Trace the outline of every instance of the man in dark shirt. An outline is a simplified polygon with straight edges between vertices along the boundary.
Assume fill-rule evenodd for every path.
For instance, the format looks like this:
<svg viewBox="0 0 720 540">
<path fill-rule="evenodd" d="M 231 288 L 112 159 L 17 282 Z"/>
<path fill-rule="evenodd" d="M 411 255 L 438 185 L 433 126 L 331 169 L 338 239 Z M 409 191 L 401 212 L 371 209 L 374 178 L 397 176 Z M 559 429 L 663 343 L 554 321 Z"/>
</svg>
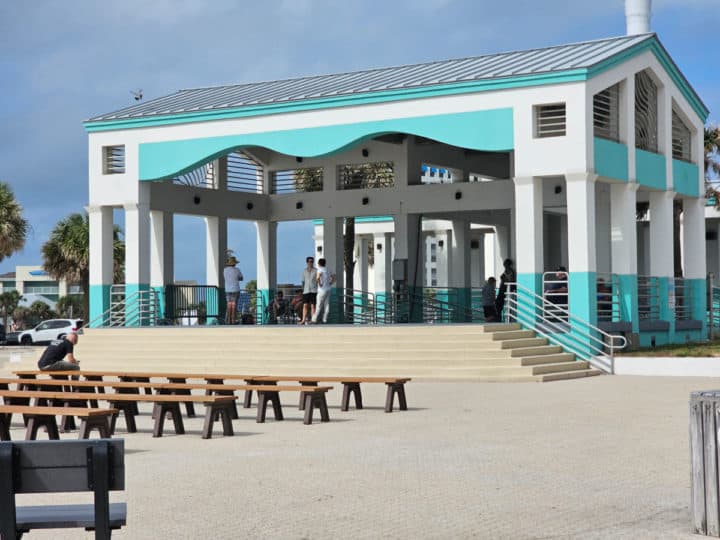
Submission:
<svg viewBox="0 0 720 540">
<path fill-rule="evenodd" d="M 78 340 L 78 334 L 74 333 L 70 333 L 63 339 L 53 340 L 43 353 L 38 362 L 39 369 L 46 371 L 80 370 L 79 361 L 73 356 L 73 349 Z M 64 359 L 67 355 L 67 360 Z"/>
</svg>

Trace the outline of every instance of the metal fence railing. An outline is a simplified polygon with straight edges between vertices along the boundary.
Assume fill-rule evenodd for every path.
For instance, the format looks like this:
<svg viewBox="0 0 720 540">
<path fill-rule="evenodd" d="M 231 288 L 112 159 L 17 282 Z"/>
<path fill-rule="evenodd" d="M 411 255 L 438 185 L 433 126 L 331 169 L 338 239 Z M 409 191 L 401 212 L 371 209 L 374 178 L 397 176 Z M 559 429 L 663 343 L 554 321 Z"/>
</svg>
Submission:
<svg viewBox="0 0 720 540">
<path fill-rule="evenodd" d="M 173 285 L 165 285 L 164 293 L 165 297 L 164 322 L 168 324 L 178 324 L 188 326 L 207 324 L 211 320 L 220 320 L 224 315 L 224 295 L 219 287 L 203 285 Z"/>
<path fill-rule="evenodd" d="M 640 320 L 660 320 L 660 281 L 658 277 L 650 276 L 638 276 L 638 312 Z"/>
<path fill-rule="evenodd" d="M 693 295 L 693 289 L 684 278 L 674 278 L 674 296 L 675 304 L 674 306 L 675 320 L 691 320 L 693 312 L 693 304 L 694 300 Z"/>
</svg>

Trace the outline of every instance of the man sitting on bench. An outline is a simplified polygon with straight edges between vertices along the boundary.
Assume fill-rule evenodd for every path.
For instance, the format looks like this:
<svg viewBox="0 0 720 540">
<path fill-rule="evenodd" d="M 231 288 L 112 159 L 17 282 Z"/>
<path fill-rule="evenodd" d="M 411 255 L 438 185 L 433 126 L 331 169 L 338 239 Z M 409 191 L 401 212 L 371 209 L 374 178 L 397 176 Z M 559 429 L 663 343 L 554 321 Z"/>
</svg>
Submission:
<svg viewBox="0 0 720 540">
<path fill-rule="evenodd" d="M 73 349 L 78 340 L 78 333 L 69 333 L 63 339 L 53 340 L 43 353 L 38 362 L 39 369 L 45 371 L 55 371 L 80 370 L 79 361 L 73 356 Z M 67 360 L 64 359 L 67 355 Z"/>
</svg>

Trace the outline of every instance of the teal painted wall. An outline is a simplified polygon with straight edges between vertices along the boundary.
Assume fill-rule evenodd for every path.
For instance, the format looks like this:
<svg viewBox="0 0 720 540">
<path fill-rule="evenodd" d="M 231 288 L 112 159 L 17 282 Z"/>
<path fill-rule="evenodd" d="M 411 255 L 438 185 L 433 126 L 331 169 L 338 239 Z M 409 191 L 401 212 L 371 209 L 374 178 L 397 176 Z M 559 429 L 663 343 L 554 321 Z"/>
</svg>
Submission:
<svg viewBox="0 0 720 540">
<path fill-rule="evenodd" d="M 628 147 L 624 144 L 606 139 L 594 137 L 594 155 L 595 173 L 601 176 L 619 180 L 628 181 Z"/>
<path fill-rule="evenodd" d="M 638 183 L 645 186 L 660 190 L 666 190 L 666 176 L 665 157 L 660 154 L 649 152 L 639 149 L 635 149 L 636 155 L 636 178 Z"/>
<path fill-rule="evenodd" d="M 341 151 L 363 140 L 386 133 L 408 133 L 433 139 L 444 143 L 469 149 L 493 151 L 508 151 L 513 149 L 513 112 L 511 108 L 502 109 L 348 124 L 291 130 L 150 143 L 140 143 L 139 148 L 139 178 L 146 181 L 165 179 L 190 171 L 239 147 L 260 146 L 291 156 L 313 157 L 326 155 Z"/>
<path fill-rule="evenodd" d="M 693 320 L 702 321 L 703 325 L 702 331 L 703 335 L 707 336 L 707 283 L 705 279 L 686 279 L 686 284 L 692 291 L 692 299 L 693 303 L 692 310 L 692 316 Z"/>
<path fill-rule="evenodd" d="M 99 327 L 103 326 L 103 322 L 100 318 L 110 307 L 110 285 L 90 285 L 89 290 L 89 313 L 88 323 L 91 323 L 91 327 Z"/>
<path fill-rule="evenodd" d="M 125 288 L 126 300 L 125 310 L 126 318 L 126 326 L 144 326 L 150 323 L 149 321 L 139 313 L 137 302 L 132 299 L 133 296 L 140 291 L 148 291 L 150 288 L 149 284 L 126 284 Z"/>
<path fill-rule="evenodd" d="M 570 314 L 583 320 L 588 322 L 593 325 L 597 325 L 597 274 L 594 272 L 570 272 L 568 275 L 568 293 L 569 310 Z"/>
<path fill-rule="evenodd" d="M 628 321 L 632 323 L 632 330 L 635 334 L 639 331 L 638 300 L 638 282 L 637 275 L 634 274 L 630 275 L 618 275 L 620 291 L 620 306 L 619 321 Z"/>
<path fill-rule="evenodd" d="M 695 197 L 699 197 L 699 170 L 697 165 L 679 160 L 673 159 L 672 163 L 673 181 L 674 191 L 680 194 Z"/>
</svg>

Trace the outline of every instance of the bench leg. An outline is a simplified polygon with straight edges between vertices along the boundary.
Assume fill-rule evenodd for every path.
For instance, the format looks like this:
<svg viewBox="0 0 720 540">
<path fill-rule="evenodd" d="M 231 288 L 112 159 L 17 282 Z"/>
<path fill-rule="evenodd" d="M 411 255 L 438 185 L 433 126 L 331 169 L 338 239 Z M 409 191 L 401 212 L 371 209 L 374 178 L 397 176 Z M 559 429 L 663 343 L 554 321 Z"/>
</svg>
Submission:
<svg viewBox="0 0 720 540">
<path fill-rule="evenodd" d="M 256 421 L 259 423 L 265 422 L 268 402 L 272 402 L 275 419 L 276 420 L 280 421 L 284 419 L 278 392 L 258 391 L 258 408 Z"/>
<path fill-rule="evenodd" d="M 10 426 L 10 414 L 0 414 L 0 440 L 5 441 L 11 441 L 9 428 Z"/>
<path fill-rule="evenodd" d="M 155 425 L 153 433 L 153 437 L 161 437 L 162 435 L 165 417 L 166 413 L 170 413 L 172 417 L 176 434 L 181 435 L 185 433 L 182 417 L 180 410 L 179 403 L 155 403 Z"/>
<path fill-rule="evenodd" d="M 123 402 L 110 402 L 110 407 L 113 408 L 118 409 L 118 413 L 113 414 L 110 423 L 110 433 L 112 436 L 115 432 L 117 419 L 121 411 L 124 416 L 126 424 L 126 429 L 128 433 L 133 433 L 137 432 L 135 416 L 133 409 L 133 402 Z"/>
<path fill-rule="evenodd" d="M 223 406 L 220 413 L 223 425 L 223 436 L 233 436 L 234 432 L 232 424 L 232 413 L 233 411 L 237 412 L 234 401 L 230 406 Z"/>
<path fill-rule="evenodd" d="M 349 411 L 349 404 L 351 393 L 354 397 L 356 409 L 363 409 L 362 396 L 360 387 L 360 383 L 354 382 L 343 382 L 343 393 L 341 405 L 341 411 Z"/>
<path fill-rule="evenodd" d="M 300 392 L 299 403 L 298 408 L 299 410 L 303 410 L 305 405 L 305 399 L 306 393 L 304 392 Z M 318 382 L 312 381 L 314 382 L 302 382 L 301 385 L 304 386 L 318 386 Z"/>
<path fill-rule="evenodd" d="M 315 402 L 313 398 L 313 394 L 307 393 L 305 394 L 304 417 L 303 423 L 306 425 L 312 425 L 312 420 Z"/>
<path fill-rule="evenodd" d="M 202 439 L 208 439 L 212 437 L 213 426 L 216 419 L 221 419 L 223 426 L 223 435 L 228 436 L 234 435 L 231 418 L 232 412 L 232 408 L 228 402 L 228 404 L 222 403 L 224 404 L 210 404 L 206 405 L 206 409 L 205 420 L 202 435 Z"/>
<path fill-rule="evenodd" d="M 58 426 L 54 415 L 29 415 L 28 420 L 25 440 L 37 440 L 37 433 L 40 427 L 44 426 L 46 428 L 49 440 L 58 440 L 59 438 Z"/>
<path fill-rule="evenodd" d="M 94 429 L 98 430 L 101 438 L 110 438 L 110 428 L 108 424 L 108 416 L 93 416 L 85 418 L 81 418 L 81 424 L 79 432 L 79 439 L 89 439 L 89 435 Z"/>
<path fill-rule="evenodd" d="M 243 408 L 250 408 L 252 404 L 252 397 L 253 391 L 251 390 L 246 390 L 244 394 L 243 403 Z"/>
<path fill-rule="evenodd" d="M 204 439 L 208 439 L 212 437 L 212 432 L 214 423 L 216 416 L 220 414 L 220 411 L 215 408 L 212 404 L 207 404 L 206 407 L 204 423 L 201 437 Z"/>
<path fill-rule="evenodd" d="M 407 405 L 404 387 L 404 383 L 386 383 L 387 385 L 385 412 L 392 412 L 393 408 L 395 393 L 398 397 L 399 410 L 403 411 L 407 411 Z"/>
<path fill-rule="evenodd" d="M 321 413 L 321 422 L 328 422 L 330 421 L 325 392 L 324 392 L 318 396 L 317 396 L 319 404 L 319 408 Z"/>
<path fill-rule="evenodd" d="M 189 418 L 194 418 L 195 416 L 194 404 L 191 402 L 185 402 L 187 417 Z M 168 381 L 171 383 L 181 383 L 183 384 L 187 382 L 187 378 L 170 378 L 169 376 Z M 191 389 L 180 389 L 173 392 L 179 395 L 191 395 Z"/>
</svg>

